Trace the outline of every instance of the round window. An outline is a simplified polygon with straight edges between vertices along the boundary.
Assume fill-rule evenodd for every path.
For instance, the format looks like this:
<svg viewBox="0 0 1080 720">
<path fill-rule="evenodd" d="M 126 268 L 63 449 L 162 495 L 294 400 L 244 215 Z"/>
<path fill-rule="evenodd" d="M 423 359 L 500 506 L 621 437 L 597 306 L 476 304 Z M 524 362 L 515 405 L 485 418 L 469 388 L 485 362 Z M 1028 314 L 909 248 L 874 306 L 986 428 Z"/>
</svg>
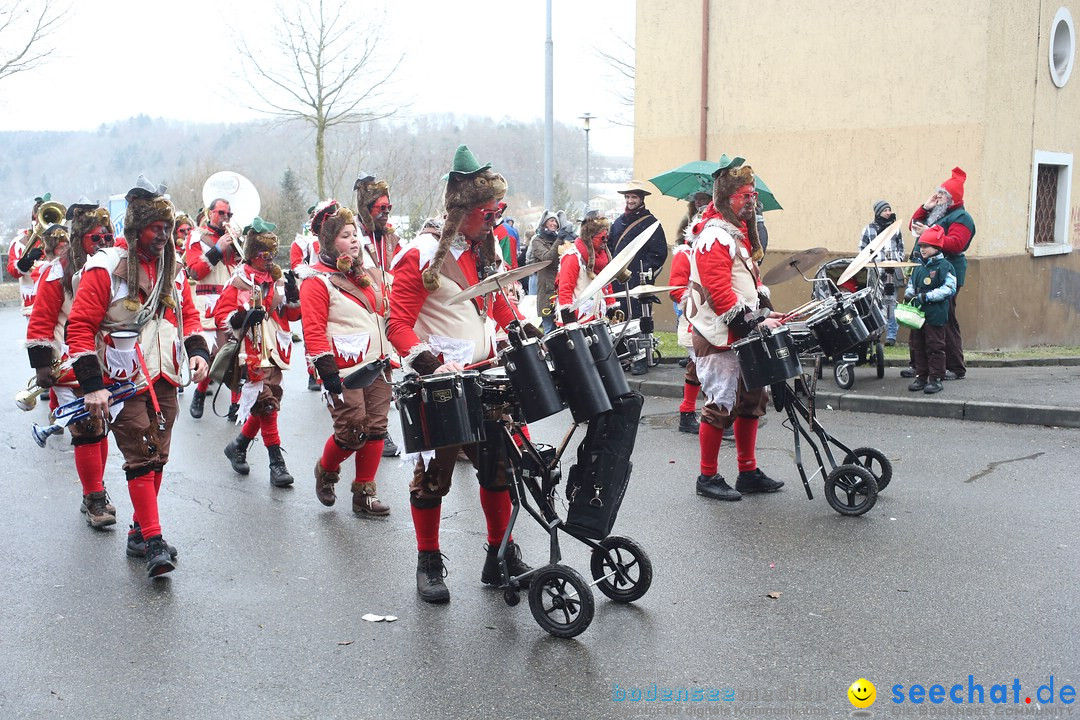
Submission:
<svg viewBox="0 0 1080 720">
<path fill-rule="evenodd" d="M 1061 6 L 1055 15 L 1051 25 L 1049 57 L 1050 74 L 1055 85 L 1060 88 L 1066 84 L 1073 68 L 1076 46 L 1074 26 L 1071 14 L 1067 8 Z"/>
</svg>

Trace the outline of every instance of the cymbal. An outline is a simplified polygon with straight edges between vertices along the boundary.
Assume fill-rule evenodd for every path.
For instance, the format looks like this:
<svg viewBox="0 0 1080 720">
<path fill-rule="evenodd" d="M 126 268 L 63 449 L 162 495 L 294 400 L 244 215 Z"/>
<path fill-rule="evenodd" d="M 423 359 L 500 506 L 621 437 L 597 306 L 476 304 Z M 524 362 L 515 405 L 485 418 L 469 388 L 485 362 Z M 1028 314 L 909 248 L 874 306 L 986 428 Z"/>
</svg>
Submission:
<svg viewBox="0 0 1080 720">
<path fill-rule="evenodd" d="M 640 285 L 630 289 L 628 293 L 630 297 L 638 297 L 646 295 L 659 295 L 676 290 L 682 289 L 680 286 L 666 286 Z M 616 295 L 620 295 L 618 292 Z"/>
<path fill-rule="evenodd" d="M 823 247 L 817 247 L 792 254 L 778 263 L 763 276 L 762 282 L 767 285 L 779 284 L 812 270 L 827 256 L 828 250 Z"/>
<path fill-rule="evenodd" d="M 871 263 L 873 266 L 881 268 L 891 268 L 914 267 L 919 265 L 920 263 L 904 261 L 882 261 L 875 263 Z"/>
<path fill-rule="evenodd" d="M 898 220 L 881 232 L 862 250 L 857 254 L 836 282 L 837 285 L 841 285 L 853 277 L 869 263 L 892 237 L 896 233 L 901 230 L 902 222 Z"/>
<path fill-rule="evenodd" d="M 652 236 L 660 226 L 659 220 L 654 220 L 652 224 L 645 229 L 610 261 L 602 270 L 598 272 L 579 297 L 570 307 L 571 312 L 598 293 L 607 285 L 613 281 L 618 274 L 630 266 L 637 254 Z"/>
<path fill-rule="evenodd" d="M 497 290 L 502 287 L 508 286 L 548 266 L 551 261 L 540 261 L 509 270 L 502 271 L 491 275 L 476 284 L 462 290 L 447 300 L 447 304 L 455 304 L 478 297 Z"/>
</svg>

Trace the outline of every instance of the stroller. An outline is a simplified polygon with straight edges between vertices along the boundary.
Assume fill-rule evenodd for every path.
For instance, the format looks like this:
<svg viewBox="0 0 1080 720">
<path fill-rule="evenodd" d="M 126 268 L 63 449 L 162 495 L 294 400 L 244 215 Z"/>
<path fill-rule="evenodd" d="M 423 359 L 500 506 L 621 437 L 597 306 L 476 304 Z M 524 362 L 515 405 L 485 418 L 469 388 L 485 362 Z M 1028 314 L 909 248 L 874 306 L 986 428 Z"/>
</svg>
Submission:
<svg viewBox="0 0 1080 720">
<path fill-rule="evenodd" d="M 877 379 L 885 377 L 884 348 L 881 338 L 885 327 L 882 287 L 879 271 L 871 265 L 858 273 L 841 288 L 841 292 L 851 293 L 870 334 L 868 338 L 837 357 L 826 358 L 833 364 L 835 382 L 843 391 L 853 387 L 855 379 L 854 368 L 859 365 L 875 366 Z M 827 278 L 833 282 L 815 282 L 813 286 L 812 299 L 823 300 L 832 295 L 836 282 L 855 258 L 840 258 L 821 265 L 814 278 L 822 281 Z"/>
</svg>

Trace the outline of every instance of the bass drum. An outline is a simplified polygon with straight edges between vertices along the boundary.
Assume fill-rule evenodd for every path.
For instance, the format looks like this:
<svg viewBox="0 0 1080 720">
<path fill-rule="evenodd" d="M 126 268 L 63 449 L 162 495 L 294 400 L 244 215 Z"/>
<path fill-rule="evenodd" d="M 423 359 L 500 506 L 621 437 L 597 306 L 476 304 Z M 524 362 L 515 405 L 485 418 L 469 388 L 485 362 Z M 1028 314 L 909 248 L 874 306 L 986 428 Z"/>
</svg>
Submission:
<svg viewBox="0 0 1080 720">
<path fill-rule="evenodd" d="M 780 327 L 768 332 L 757 332 L 731 345 L 738 361 L 743 382 L 748 390 L 785 382 L 802 374 L 802 368 L 795 345 L 790 332 L 787 327 Z"/>
<path fill-rule="evenodd" d="M 580 325 L 571 324 L 546 335 L 542 341 L 552 360 L 555 373 L 560 385 L 562 395 L 570 408 L 575 423 L 586 422 L 600 414 L 611 410 L 612 406 L 590 350 L 588 339 Z"/>
<path fill-rule="evenodd" d="M 613 401 L 631 392 L 629 385 L 615 349 L 612 335 L 605 321 L 599 320 L 582 325 L 582 329 L 587 339 L 592 357 L 609 399 Z"/>
<path fill-rule="evenodd" d="M 501 360 L 516 396 L 516 402 L 526 422 L 535 422 L 560 412 L 567 406 L 558 390 L 551 370 L 542 354 L 539 342 L 534 338 L 522 343 L 520 347 L 512 347 L 504 351 Z"/>
<path fill-rule="evenodd" d="M 445 447 L 479 443 L 485 439 L 482 393 L 476 370 L 440 374 L 404 381 L 396 391 L 397 397 L 396 405 L 401 419 L 403 436 L 406 452 L 415 453 Z"/>
</svg>

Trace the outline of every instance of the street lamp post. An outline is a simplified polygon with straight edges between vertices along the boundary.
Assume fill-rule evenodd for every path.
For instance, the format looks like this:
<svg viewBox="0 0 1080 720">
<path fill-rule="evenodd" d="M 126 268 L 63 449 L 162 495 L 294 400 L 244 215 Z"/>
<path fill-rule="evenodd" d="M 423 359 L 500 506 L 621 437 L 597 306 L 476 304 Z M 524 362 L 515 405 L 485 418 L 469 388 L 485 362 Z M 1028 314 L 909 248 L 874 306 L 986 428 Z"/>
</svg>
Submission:
<svg viewBox="0 0 1080 720">
<path fill-rule="evenodd" d="M 590 201 L 589 184 L 589 141 L 590 121 L 594 116 L 587 112 L 578 118 L 583 120 L 585 136 L 585 210 L 588 210 Z"/>
</svg>

